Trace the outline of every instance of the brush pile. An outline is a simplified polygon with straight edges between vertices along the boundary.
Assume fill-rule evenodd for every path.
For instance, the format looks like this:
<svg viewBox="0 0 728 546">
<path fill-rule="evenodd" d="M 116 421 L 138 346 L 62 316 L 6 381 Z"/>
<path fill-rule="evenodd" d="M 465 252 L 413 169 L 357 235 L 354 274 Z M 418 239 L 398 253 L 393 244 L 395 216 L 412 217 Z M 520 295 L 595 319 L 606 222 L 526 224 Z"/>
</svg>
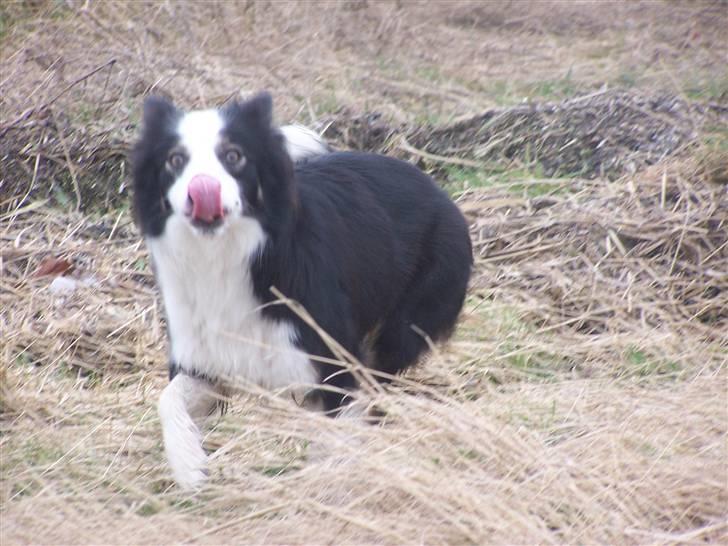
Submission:
<svg viewBox="0 0 728 546">
<path fill-rule="evenodd" d="M 377 114 L 352 115 L 345 113 L 329 120 L 326 135 L 336 142 L 352 149 L 393 152 L 407 157 L 479 167 L 508 164 L 535 165 L 547 177 L 568 176 L 614 178 L 656 163 L 694 143 L 698 129 L 707 121 L 728 124 L 728 106 L 692 104 L 671 95 L 652 96 L 620 90 L 609 90 L 566 100 L 559 103 L 532 103 L 489 111 L 445 127 L 421 127 L 411 128 L 390 126 Z M 402 136 L 409 145 L 400 145 Z"/>
<path fill-rule="evenodd" d="M 0 157 L 3 167 L 0 183 L 4 196 L 10 196 L 0 203 L 0 211 L 8 212 L 34 199 L 47 199 L 64 207 L 71 207 L 77 210 L 107 209 L 120 205 L 126 198 L 128 141 L 119 138 L 119 129 L 87 127 L 81 128 L 71 123 L 67 116 L 49 107 L 29 114 L 27 119 L 17 119 L 0 126 Z"/>
<path fill-rule="evenodd" d="M 712 111 L 705 107 L 695 106 L 671 95 L 651 96 L 618 90 L 600 92 L 555 103 L 533 103 L 490 112 L 445 128 L 413 136 L 411 141 L 428 152 L 440 155 L 466 157 L 480 161 L 505 162 L 516 159 L 521 162 L 539 164 L 545 176 L 615 177 L 655 163 L 673 154 L 696 139 L 698 128 Z M 717 108 L 724 121 L 728 123 L 728 108 Z"/>
</svg>

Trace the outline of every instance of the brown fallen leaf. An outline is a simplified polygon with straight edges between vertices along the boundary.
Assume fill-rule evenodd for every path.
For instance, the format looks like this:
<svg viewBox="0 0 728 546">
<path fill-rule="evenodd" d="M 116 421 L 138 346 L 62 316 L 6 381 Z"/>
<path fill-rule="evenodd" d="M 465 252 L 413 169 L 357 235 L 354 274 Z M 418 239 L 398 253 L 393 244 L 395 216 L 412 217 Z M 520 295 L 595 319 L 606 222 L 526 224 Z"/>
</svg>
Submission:
<svg viewBox="0 0 728 546">
<path fill-rule="evenodd" d="M 60 276 L 71 271 L 74 266 L 68 259 L 49 256 L 43 259 L 32 276 L 35 278 L 46 276 Z"/>
</svg>

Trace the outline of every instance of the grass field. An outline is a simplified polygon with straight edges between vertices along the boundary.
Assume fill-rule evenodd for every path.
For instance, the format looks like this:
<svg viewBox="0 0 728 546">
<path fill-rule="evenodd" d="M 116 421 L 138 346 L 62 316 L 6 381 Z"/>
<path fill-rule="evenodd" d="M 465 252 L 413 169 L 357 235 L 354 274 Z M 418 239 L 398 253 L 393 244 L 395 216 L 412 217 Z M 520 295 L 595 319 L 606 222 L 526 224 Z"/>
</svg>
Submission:
<svg viewBox="0 0 728 546">
<path fill-rule="evenodd" d="M 724 2 L 328 2 L 94 3 L 37 0 L 0 6 L 0 544 L 127 544 L 168 543 L 337 544 L 727 543 L 728 537 L 728 201 L 728 5 Z M 129 214 L 127 150 L 137 131 L 141 101 L 149 93 L 168 95 L 187 108 L 209 106 L 264 88 L 273 91 L 279 121 L 315 126 L 337 147 L 380 151 L 412 161 L 434 175 L 460 206 L 470 222 L 476 266 L 462 318 L 453 340 L 391 387 L 361 394 L 387 414 L 377 426 L 305 412 L 285 398 L 247 388 L 225 414 L 215 419 L 205 442 L 211 453 L 211 484 L 193 496 L 174 487 L 164 459 L 156 401 L 167 380 L 164 318 L 145 248 Z M 57 291 L 62 281 L 76 289 Z"/>
</svg>

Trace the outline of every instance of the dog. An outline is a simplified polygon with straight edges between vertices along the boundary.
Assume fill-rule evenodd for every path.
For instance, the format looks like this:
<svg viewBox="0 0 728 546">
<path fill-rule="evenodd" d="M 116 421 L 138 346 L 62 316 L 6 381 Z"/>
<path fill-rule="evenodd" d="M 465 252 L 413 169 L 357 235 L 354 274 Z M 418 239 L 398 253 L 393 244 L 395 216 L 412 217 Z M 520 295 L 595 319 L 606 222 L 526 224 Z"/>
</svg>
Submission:
<svg viewBox="0 0 728 546">
<path fill-rule="evenodd" d="M 314 385 L 309 394 L 323 410 L 336 415 L 358 384 L 351 370 L 336 364 L 335 353 L 314 325 L 279 301 L 272 288 L 300 305 L 338 345 L 374 371 L 388 378 L 419 362 L 433 341 L 445 340 L 453 330 L 462 307 L 472 266 L 472 252 L 467 223 L 458 208 L 431 178 L 409 163 L 381 155 L 331 151 L 315 134 L 293 127 L 278 129 L 272 124 L 272 95 L 263 92 L 249 100 L 236 100 L 218 109 L 184 112 L 162 97 L 145 100 L 141 134 L 132 152 L 134 216 L 149 250 L 165 309 L 170 350 L 169 379 L 158 406 L 167 458 L 176 483 L 184 489 L 198 489 L 206 479 L 206 458 L 199 426 L 213 412 L 229 382 L 244 381 L 272 390 Z"/>
</svg>

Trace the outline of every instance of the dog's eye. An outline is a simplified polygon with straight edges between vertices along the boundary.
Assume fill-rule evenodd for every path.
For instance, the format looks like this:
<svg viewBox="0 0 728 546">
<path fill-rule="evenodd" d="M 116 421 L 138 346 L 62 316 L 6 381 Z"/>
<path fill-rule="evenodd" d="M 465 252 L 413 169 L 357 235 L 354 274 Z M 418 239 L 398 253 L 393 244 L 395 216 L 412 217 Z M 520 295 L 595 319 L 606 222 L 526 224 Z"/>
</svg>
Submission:
<svg viewBox="0 0 728 546">
<path fill-rule="evenodd" d="M 225 162 L 229 165 L 235 165 L 241 160 L 242 156 L 240 151 L 231 148 L 226 151 L 224 155 Z"/>
<path fill-rule="evenodd" d="M 180 170 L 184 165 L 186 160 L 184 155 L 179 152 L 174 152 L 169 155 L 168 159 L 168 163 L 170 167 L 174 170 Z"/>
</svg>

